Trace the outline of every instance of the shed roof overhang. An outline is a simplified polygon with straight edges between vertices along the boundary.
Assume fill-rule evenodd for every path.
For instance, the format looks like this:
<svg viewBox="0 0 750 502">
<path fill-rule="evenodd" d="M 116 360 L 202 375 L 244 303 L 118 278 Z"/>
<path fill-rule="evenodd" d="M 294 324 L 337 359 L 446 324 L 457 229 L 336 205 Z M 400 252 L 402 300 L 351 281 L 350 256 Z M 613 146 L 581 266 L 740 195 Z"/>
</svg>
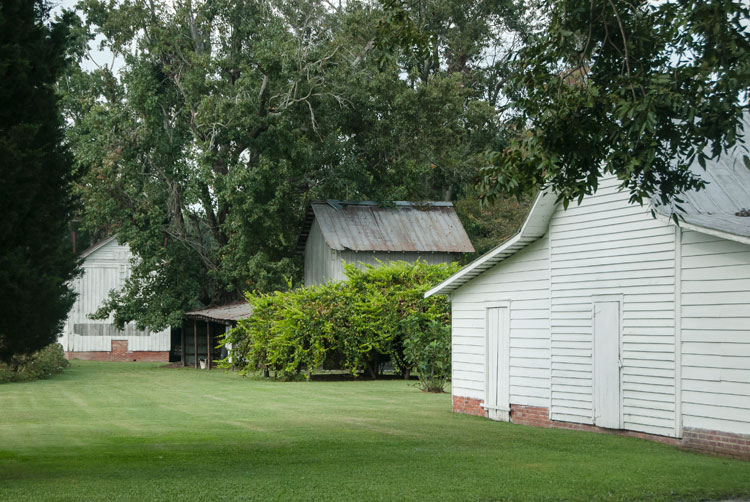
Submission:
<svg viewBox="0 0 750 502">
<path fill-rule="evenodd" d="M 252 307 L 247 303 L 244 302 L 224 305 L 190 311 L 185 313 L 185 318 L 189 320 L 199 320 L 229 325 L 235 325 L 240 320 L 249 317 L 252 313 Z"/>
</svg>

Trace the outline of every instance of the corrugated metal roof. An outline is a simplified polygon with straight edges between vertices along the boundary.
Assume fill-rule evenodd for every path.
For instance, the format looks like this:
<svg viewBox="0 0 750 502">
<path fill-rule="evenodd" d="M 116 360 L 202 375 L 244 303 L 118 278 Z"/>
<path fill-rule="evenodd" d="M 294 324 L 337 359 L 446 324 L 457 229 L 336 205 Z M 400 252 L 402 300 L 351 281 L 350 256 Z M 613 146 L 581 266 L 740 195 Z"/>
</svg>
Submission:
<svg viewBox="0 0 750 502">
<path fill-rule="evenodd" d="M 246 302 L 231 304 L 190 311 L 185 313 L 186 319 L 196 319 L 233 324 L 237 321 L 246 318 L 250 316 L 252 312 L 252 307 Z"/>
<path fill-rule="evenodd" d="M 673 204 L 668 206 L 660 205 L 657 200 L 652 201 L 654 209 L 662 216 L 670 217 L 673 212 L 680 216 L 686 224 L 711 230 L 715 230 L 741 237 L 750 237 L 750 217 L 736 215 L 743 209 L 750 209 L 750 170 L 745 166 L 742 158 L 745 153 L 741 148 L 724 155 L 718 160 L 707 161 L 705 171 L 696 161 L 691 167 L 691 171 L 702 178 L 706 183 L 705 188 L 699 191 L 691 191 L 679 196 L 685 202 L 679 204 L 683 210 L 678 210 Z"/>
<path fill-rule="evenodd" d="M 451 202 L 430 202 L 416 203 L 400 201 L 393 203 L 393 207 L 383 207 L 373 202 L 330 201 L 325 202 L 313 202 L 310 206 L 298 244 L 298 251 L 303 252 L 313 219 L 317 220 L 327 244 L 330 248 L 337 250 L 407 252 L 444 252 L 457 253 L 474 252 L 473 247 L 456 213 Z"/>
</svg>

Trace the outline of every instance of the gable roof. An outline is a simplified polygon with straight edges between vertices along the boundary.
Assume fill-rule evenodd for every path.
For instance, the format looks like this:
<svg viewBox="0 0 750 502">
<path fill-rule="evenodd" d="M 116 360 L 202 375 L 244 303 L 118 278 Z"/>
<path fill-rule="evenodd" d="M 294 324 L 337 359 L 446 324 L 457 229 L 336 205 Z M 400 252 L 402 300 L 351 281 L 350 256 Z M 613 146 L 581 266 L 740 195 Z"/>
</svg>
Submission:
<svg viewBox="0 0 750 502">
<path fill-rule="evenodd" d="M 750 209 L 750 170 L 743 164 L 741 148 L 718 160 L 708 161 L 705 171 L 696 162 L 690 169 L 707 182 L 706 187 L 699 191 L 690 191 L 680 196 L 684 201 L 680 205 L 684 211 L 679 211 L 673 206 L 658 205 L 653 198 L 651 204 L 658 218 L 673 225 L 672 212 L 681 216 L 680 227 L 690 230 L 694 230 L 750 245 L 750 217 L 738 215 L 741 211 Z M 545 234 L 557 204 L 555 194 L 545 192 L 538 196 L 520 232 L 510 239 L 472 262 L 444 281 L 425 293 L 425 298 L 437 294 L 449 294 L 483 272 L 504 260 Z M 745 125 L 750 123 L 746 115 Z"/>
<path fill-rule="evenodd" d="M 309 205 L 297 248 L 297 252 L 304 252 L 306 242 L 314 221 L 317 221 L 327 245 L 334 250 L 409 252 L 440 252 L 457 253 L 474 252 L 473 247 L 457 215 L 451 202 L 423 202 L 417 203 L 401 201 L 393 202 L 393 207 L 383 207 L 374 202 L 355 202 L 330 200 L 313 202 Z"/>
<path fill-rule="evenodd" d="M 87 257 L 108 244 L 117 238 L 113 235 L 98 242 L 94 244 L 85 250 L 81 254 L 81 258 L 85 258 Z"/>
</svg>

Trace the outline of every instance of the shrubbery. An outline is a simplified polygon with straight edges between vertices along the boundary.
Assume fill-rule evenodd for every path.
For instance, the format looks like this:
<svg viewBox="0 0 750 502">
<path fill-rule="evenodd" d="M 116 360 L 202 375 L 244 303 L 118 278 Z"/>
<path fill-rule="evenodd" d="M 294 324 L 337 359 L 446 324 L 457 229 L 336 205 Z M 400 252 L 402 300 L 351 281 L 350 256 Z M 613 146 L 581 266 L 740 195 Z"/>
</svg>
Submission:
<svg viewBox="0 0 750 502">
<path fill-rule="evenodd" d="M 317 368 L 349 370 L 353 375 L 363 371 L 370 377 L 377 376 L 379 367 L 389 358 L 399 373 L 406 376 L 413 368 L 420 373 L 420 380 L 427 390 L 435 390 L 442 385 L 423 382 L 436 380 L 431 376 L 422 377 L 425 370 L 431 375 L 439 375 L 445 382 L 450 366 L 449 334 L 447 350 L 436 351 L 430 337 L 439 337 L 438 345 L 443 348 L 450 316 L 448 300 L 443 296 L 422 297 L 427 290 L 457 271 L 458 265 L 429 265 L 423 262 L 412 264 L 400 261 L 387 266 L 359 268 L 352 265 L 346 265 L 347 281 L 266 294 L 248 295 L 254 313 L 226 335 L 225 342 L 231 345 L 230 355 L 234 366 L 243 371 L 267 370 L 284 379 L 292 379 L 300 375 L 308 375 Z M 408 357 L 404 350 L 407 344 L 410 348 Z M 438 353 L 443 360 L 437 362 Z"/>
<path fill-rule="evenodd" d="M 23 356 L 14 356 L 9 363 L 0 363 L 0 383 L 27 381 L 49 378 L 55 374 L 60 373 L 69 366 L 69 362 L 65 358 L 62 346 L 58 343 L 53 343 L 44 348 L 29 355 Z"/>
</svg>

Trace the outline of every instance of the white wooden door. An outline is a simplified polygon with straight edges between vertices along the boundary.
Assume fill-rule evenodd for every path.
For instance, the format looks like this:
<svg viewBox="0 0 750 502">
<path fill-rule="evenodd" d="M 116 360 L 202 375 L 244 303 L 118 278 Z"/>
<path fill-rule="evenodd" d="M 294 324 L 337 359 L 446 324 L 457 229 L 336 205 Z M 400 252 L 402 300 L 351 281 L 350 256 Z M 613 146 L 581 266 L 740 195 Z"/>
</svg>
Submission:
<svg viewBox="0 0 750 502">
<path fill-rule="evenodd" d="M 621 366 L 620 351 L 620 303 L 617 301 L 595 302 L 593 306 L 594 316 L 594 381 L 593 385 L 594 393 L 594 423 L 598 426 L 608 428 L 621 428 L 621 411 L 620 407 L 621 399 L 620 370 Z"/>
<path fill-rule="evenodd" d="M 486 309 L 486 379 L 485 383 L 486 395 L 484 406 L 488 411 L 488 417 L 494 420 L 509 421 L 510 404 L 509 399 L 510 389 L 509 382 L 510 366 L 509 350 L 508 307 L 491 307 Z"/>
</svg>

